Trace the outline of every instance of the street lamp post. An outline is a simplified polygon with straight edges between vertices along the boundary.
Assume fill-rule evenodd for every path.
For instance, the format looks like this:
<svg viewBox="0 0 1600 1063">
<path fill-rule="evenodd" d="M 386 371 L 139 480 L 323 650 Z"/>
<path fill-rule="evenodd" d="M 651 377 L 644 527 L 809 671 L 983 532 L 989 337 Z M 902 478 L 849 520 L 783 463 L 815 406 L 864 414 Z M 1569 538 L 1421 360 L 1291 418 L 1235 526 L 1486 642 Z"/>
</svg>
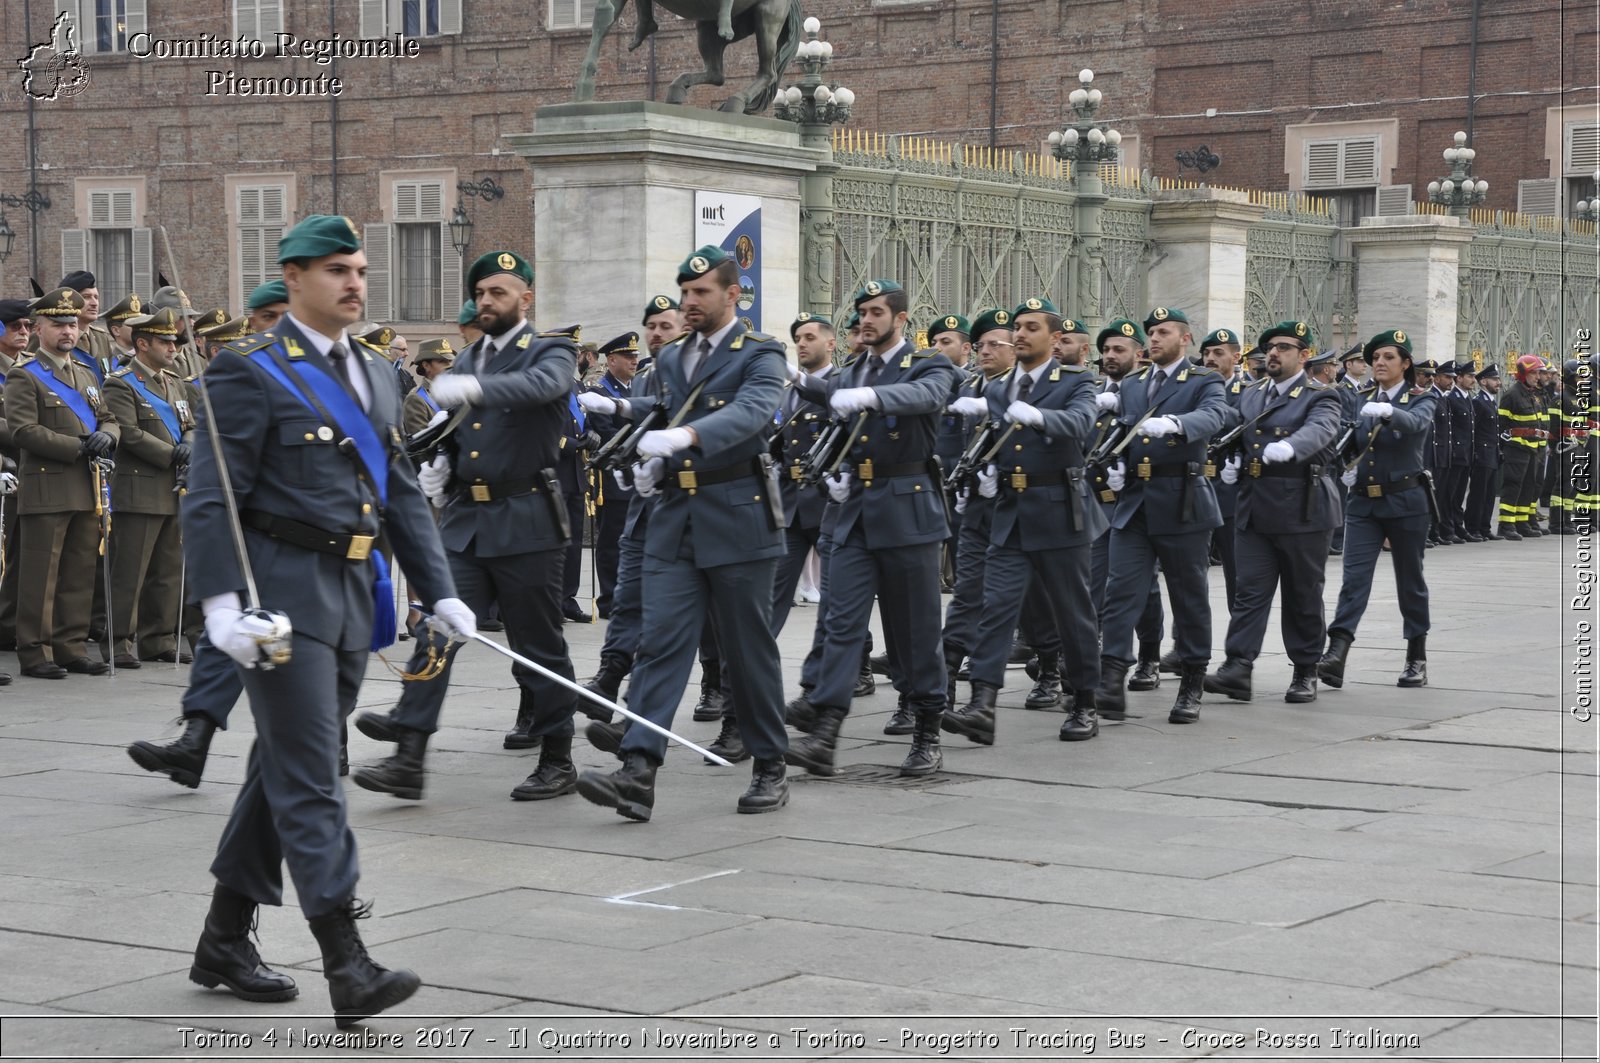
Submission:
<svg viewBox="0 0 1600 1063">
<path fill-rule="evenodd" d="M 776 93 L 774 110 L 777 118 L 797 124 L 803 146 L 819 152 L 823 158 L 814 171 L 803 178 L 801 213 L 802 221 L 801 242 L 803 290 L 802 309 L 815 314 L 830 314 L 834 306 L 833 279 L 835 233 L 833 219 L 833 176 L 839 167 L 832 161 L 831 126 L 849 121 L 855 94 L 851 89 L 825 80 L 825 73 L 831 64 L 833 45 L 819 38 L 822 23 L 815 17 L 807 17 L 802 25 L 807 37 L 798 47 L 797 56 L 803 73 L 799 82 Z"/>
<path fill-rule="evenodd" d="M 1476 151 L 1467 145 L 1467 133 L 1459 131 L 1454 134 L 1453 146 L 1444 150 L 1441 157 L 1451 166 L 1451 173 L 1441 180 L 1431 181 L 1427 187 L 1430 202 L 1448 207 L 1452 215 L 1466 220 L 1470 215 L 1470 208 L 1486 201 L 1488 186 L 1487 180 L 1474 180 L 1471 176 L 1471 167 Z"/>
<path fill-rule="evenodd" d="M 1084 68 L 1079 75 L 1080 86 L 1069 94 L 1068 101 L 1076 120 L 1059 131 L 1052 131 L 1048 138 L 1053 156 L 1069 165 L 1070 179 L 1076 194 L 1077 226 L 1081 250 L 1075 296 L 1077 315 L 1092 319 L 1101 318 L 1100 280 L 1103 275 L 1103 208 L 1107 199 L 1098 170 L 1099 164 L 1118 160 L 1121 132 L 1095 119 L 1103 98 L 1101 90 L 1093 87 L 1094 73 Z"/>
<path fill-rule="evenodd" d="M 1600 223 L 1600 169 L 1596 169 L 1592 176 L 1596 191 L 1594 198 L 1579 200 L 1575 207 L 1574 217 L 1581 220 Z"/>
</svg>

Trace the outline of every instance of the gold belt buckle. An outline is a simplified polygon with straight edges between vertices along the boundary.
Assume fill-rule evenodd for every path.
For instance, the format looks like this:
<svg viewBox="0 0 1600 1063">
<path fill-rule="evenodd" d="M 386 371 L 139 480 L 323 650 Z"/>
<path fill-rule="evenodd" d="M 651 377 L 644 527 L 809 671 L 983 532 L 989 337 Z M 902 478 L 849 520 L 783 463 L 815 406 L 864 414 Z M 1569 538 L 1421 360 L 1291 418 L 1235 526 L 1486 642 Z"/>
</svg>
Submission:
<svg viewBox="0 0 1600 1063">
<path fill-rule="evenodd" d="M 1203 473 L 1206 478 L 1215 478 L 1217 475 L 1217 465 L 1213 462 L 1207 462 L 1204 466 Z"/>
<path fill-rule="evenodd" d="M 1383 497 L 1383 489 L 1382 485 L 1376 484 L 1371 484 L 1366 487 L 1366 493 L 1368 498 L 1379 498 Z"/>
<path fill-rule="evenodd" d="M 697 474 L 694 470 L 680 470 L 677 474 L 677 480 L 679 488 L 690 490 L 694 490 L 698 488 Z"/>
<path fill-rule="evenodd" d="M 488 502 L 492 500 L 491 493 L 488 484 L 479 484 L 471 485 L 470 490 L 472 500 L 476 502 Z"/>
<path fill-rule="evenodd" d="M 348 560 L 362 561 L 369 558 L 376 536 L 370 535 L 352 535 L 345 557 Z"/>
<path fill-rule="evenodd" d="M 1147 481 L 1151 479 L 1152 475 L 1152 468 L 1149 459 L 1145 458 L 1136 466 L 1136 474 L 1139 479 Z"/>
<path fill-rule="evenodd" d="M 1010 484 L 1013 490 L 1022 491 L 1026 489 L 1028 485 L 1028 479 L 1027 474 L 1020 472 L 1014 472 L 1010 478 Z"/>
<path fill-rule="evenodd" d="M 1100 499 L 1104 502 L 1115 502 L 1117 499 L 1117 494 L 1108 488 L 1100 491 Z"/>
<path fill-rule="evenodd" d="M 869 459 L 858 464 L 856 468 L 857 477 L 865 484 L 870 484 L 874 476 L 873 465 L 873 461 Z"/>
<path fill-rule="evenodd" d="M 797 463 L 789 467 L 790 478 L 794 481 L 800 481 L 803 477 L 803 472 L 801 464 Z"/>
<path fill-rule="evenodd" d="M 1253 459 L 1248 468 L 1248 475 L 1254 478 L 1259 478 L 1262 474 L 1263 467 L 1261 461 Z"/>
</svg>

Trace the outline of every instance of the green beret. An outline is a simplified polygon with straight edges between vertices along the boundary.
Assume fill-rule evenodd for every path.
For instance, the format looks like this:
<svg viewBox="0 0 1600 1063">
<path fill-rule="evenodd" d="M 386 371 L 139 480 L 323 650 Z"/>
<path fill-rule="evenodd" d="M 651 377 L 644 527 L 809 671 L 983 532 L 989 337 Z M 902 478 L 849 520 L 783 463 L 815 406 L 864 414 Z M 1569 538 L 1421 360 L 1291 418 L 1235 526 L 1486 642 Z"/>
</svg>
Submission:
<svg viewBox="0 0 1600 1063">
<path fill-rule="evenodd" d="M 795 338 L 799 328 L 808 323 L 817 323 L 832 329 L 831 319 L 826 315 L 800 312 L 790 326 L 791 339 Z"/>
<path fill-rule="evenodd" d="M 1003 309 L 994 308 L 983 311 L 974 318 L 969 334 L 969 338 L 976 343 L 981 335 L 989 331 L 1000 330 L 1008 330 L 1012 329 L 1013 319 L 1011 313 Z"/>
<path fill-rule="evenodd" d="M 1144 331 L 1137 323 L 1125 318 L 1121 318 L 1111 322 L 1099 332 L 1096 338 L 1096 349 L 1103 351 L 1105 340 L 1115 336 L 1121 336 L 1132 339 L 1141 347 L 1145 345 L 1146 339 Z"/>
<path fill-rule="evenodd" d="M 477 282 L 487 277 L 503 273 L 520 278 L 531 287 L 533 280 L 533 269 L 526 259 L 513 252 L 501 250 L 488 252 L 478 257 L 469 268 L 466 280 L 468 291 L 475 291 Z"/>
<path fill-rule="evenodd" d="M 1226 345 L 1233 345 L 1237 346 L 1241 344 L 1241 339 L 1238 333 L 1227 329 L 1218 329 L 1208 333 L 1199 345 L 1201 351 L 1211 346 Z"/>
<path fill-rule="evenodd" d="M 69 319 L 75 320 L 86 305 L 83 296 L 75 290 L 67 287 L 59 287 L 35 299 L 29 306 L 29 313 L 35 317 L 45 317 L 64 320 Z"/>
<path fill-rule="evenodd" d="M 1395 346 L 1402 350 L 1408 358 L 1412 356 L 1412 347 L 1409 335 L 1401 329 L 1393 329 L 1376 334 L 1362 348 L 1363 359 L 1370 364 L 1373 360 L 1375 351 L 1382 346 Z"/>
<path fill-rule="evenodd" d="M 1264 349 L 1270 340 L 1281 337 L 1293 340 L 1315 353 L 1316 340 L 1314 330 L 1305 321 L 1287 320 L 1278 323 L 1263 331 L 1258 337 L 1256 346 Z"/>
<path fill-rule="evenodd" d="M 948 314 L 935 320 L 927 330 L 927 336 L 930 341 L 939 334 L 946 332 L 953 332 L 970 337 L 971 327 L 968 319 L 961 315 L 955 314 Z"/>
<path fill-rule="evenodd" d="M 1014 318 L 1030 313 L 1045 313 L 1060 316 L 1058 308 L 1049 300 L 1034 297 L 1025 300 L 1016 307 L 1012 313 Z"/>
<path fill-rule="evenodd" d="M 613 338 L 599 347 L 597 353 L 602 357 L 614 354 L 620 354 L 637 356 L 640 352 L 639 343 L 639 337 L 636 332 L 630 331 Z"/>
<path fill-rule="evenodd" d="M 475 325 L 478 311 L 474 300 L 469 299 L 463 303 L 458 315 L 457 326 Z"/>
<path fill-rule="evenodd" d="M 649 319 L 657 314 L 678 309 L 679 305 L 676 301 L 665 295 L 657 295 L 650 300 L 645 309 L 642 320 L 641 325 L 648 323 Z"/>
<path fill-rule="evenodd" d="M 711 245 L 704 245 L 688 256 L 679 266 L 677 277 L 677 283 L 681 284 L 705 275 L 725 262 L 731 261 L 731 257 L 725 249 Z"/>
<path fill-rule="evenodd" d="M 1077 333 L 1085 335 L 1088 335 L 1088 329 L 1086 325 L 1078 319 L 1067 317 L 1063 317 L 1063 332 L 1067 334 Z"/>
<path fill-rule="evenodd" d="M 855 295 L 853 299 L 853 305 L 858 308 L 865 302 L 893 292 L 898 292 L 903 290 L 901 285 L 891 280 L 881 279 L 875 279 L 867 282 Z"/>
<path fill-rule="evenodd" d="M 1149 314 L 1143 324 L 1143 328 L 1147 331 L 1159 323 L 1173 321 L 1188 325 L 1189 321 L 1185 313 L 1180 309 L 1165 307 L 1155 307 Z"/>
<path fill-rule="evenodd" d="M 853 311 L 847 320 L 845 325 L 846 331 L 860 327 L 861 321 L 859 311 Z"/>
<path fill-rule="evenodd" d="M 252 290 L 246 302 L 246 310 L 255 310 L 276 303 L 288 303 L 288 293 L 285 283 L 281 280 L 274 280 L 258 286 Z"/>
<path fill-rule="evenodd" d="M 278 247 L 277 263 L 281 265 L 292 260 L 315 259 L 338 253 L 353 253 L 362 249 L 361 234 L 354 222 L 346 216 L 313 214 L 305 218 L 281 237 Z"/>
</svg>

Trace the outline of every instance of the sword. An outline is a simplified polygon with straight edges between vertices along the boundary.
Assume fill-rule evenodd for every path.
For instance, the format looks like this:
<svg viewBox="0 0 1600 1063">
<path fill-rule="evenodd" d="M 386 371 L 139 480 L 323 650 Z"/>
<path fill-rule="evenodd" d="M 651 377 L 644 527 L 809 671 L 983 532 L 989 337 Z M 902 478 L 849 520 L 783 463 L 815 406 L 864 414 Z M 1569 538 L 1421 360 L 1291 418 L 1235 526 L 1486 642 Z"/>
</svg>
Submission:
<svg viewBox="0 0 1600 1063">
<path fill-rule="evenodd" d="M 733 767 L 730 761 L 677 734 L 650 721 L 622 706 L 597 695 L 578 684 L 475 632 L 470 639 L 478 642 L 595 703 L 622 715 L 635 722 L 699 754 L 716 764 L 726 767 Z"/>
<path fill-rule="evenodd" d="M 109 674 L 113 679 L 116 673 L 115 616 L 112 600 L 112 585 L 111 562 L 109 551 L 112 517 L 111 486 L 110 480 L 114 469 L 114 462 L 108 458 L 95 458 L 91 465 L 96 493 L 96 515 L 100 518 L 101 532 L 99 551 L 102 561 L 104 588 L 105 621 L 107 641 L 111 651 L 108 655 Z"/>
</svg>

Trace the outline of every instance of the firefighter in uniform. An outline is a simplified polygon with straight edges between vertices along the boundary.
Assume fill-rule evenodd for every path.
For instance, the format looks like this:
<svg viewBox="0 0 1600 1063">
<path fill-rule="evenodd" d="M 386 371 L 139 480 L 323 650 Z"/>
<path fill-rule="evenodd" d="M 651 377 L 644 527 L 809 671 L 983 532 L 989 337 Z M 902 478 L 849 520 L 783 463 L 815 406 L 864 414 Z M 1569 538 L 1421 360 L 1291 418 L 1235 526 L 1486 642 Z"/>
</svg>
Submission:
<svg viewBox="0 0 1600 1063">
<path fill-rule="evenodd" d="M 1514 370 L 1515 380 L 1501 392 L 1498 409 L 1501 446 L 1501 479 L 1498 535 L 1503 540 L 1516 541 L 1537 535 L 1532 526 L 1540 484 L 1540 471 L 1549 436 L 1545 403 L 1534 382 L 1542 364 L 1537 355 L 1525 354 L 1517 358 Z"/>
</svg>

